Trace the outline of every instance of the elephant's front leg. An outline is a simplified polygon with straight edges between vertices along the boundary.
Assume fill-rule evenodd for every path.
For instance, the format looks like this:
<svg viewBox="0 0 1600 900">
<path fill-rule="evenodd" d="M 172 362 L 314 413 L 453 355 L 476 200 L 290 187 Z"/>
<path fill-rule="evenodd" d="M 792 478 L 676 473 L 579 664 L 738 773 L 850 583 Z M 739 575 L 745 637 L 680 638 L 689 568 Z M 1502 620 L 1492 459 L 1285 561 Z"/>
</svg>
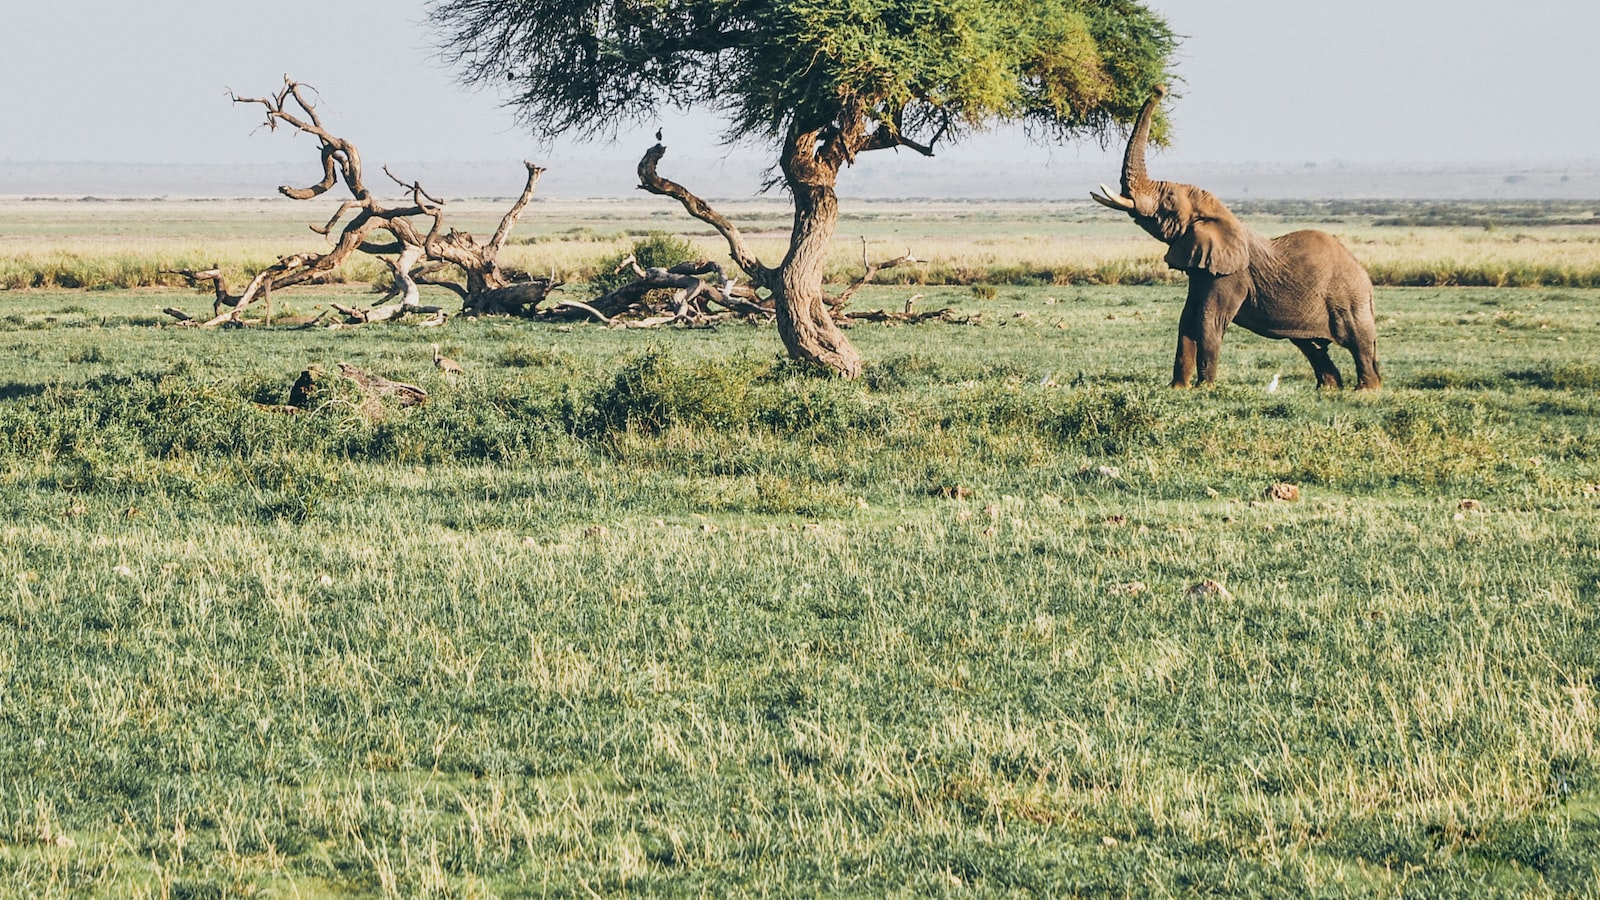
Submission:
<svg viewBox="0 0 1600 900">
<path fill-rule="evenodd" d="M 1171 385 L 1175 388 L 1185 388 L 1189 387 L 1196 371 L 1198 344 L 1181 322 Z"/>
<path fill-rule="evenodd" d="M 1179 325 L 1179 337 L 1172 387 L 1188 387 L 1197 374 L 1199 385 L 1212 384 L 1216 378 L 1221 345 L 1226 329 L 1244 302 L 1248 287 L 1243 279 L 1230 276 L 1216 277 L 1197 271 L 1191 271 L 1188 295 Z"/>
</svg>

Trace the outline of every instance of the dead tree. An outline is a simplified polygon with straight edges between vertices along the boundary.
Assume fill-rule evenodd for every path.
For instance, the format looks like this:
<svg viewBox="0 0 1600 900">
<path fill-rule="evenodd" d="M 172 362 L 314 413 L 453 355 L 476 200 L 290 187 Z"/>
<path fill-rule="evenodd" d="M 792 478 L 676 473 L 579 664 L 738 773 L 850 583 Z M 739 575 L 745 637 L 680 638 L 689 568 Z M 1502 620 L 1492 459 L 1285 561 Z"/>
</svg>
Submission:
<svg viewBox="0 0 1600 900">
<path fill-rule="evenodd" d="M 362 159 L 355 144 L 328 131 L 307 93 L 314 89 L 286 77 L 284 87 L 272 97 L 256 98 L 229 94 L 235 103 L 260 105 L 266 112 L 265 126 L 273 132 L 282 125 L 317 138 L 323 173 L 320 181 L 307 187 L 281 186 L 278 192 L 293 200 L 317 199 L 342 182 L 349 195 L 323 226 L 312 225 L 311 230 L 332 240 L 333 247 L 326 252 L 288 255 L 258 274 L 239 296 L 228 293 L 219 271 L 215 277 L 217 296 L 213 318 L 201 323 L 176 310 L 166 310 L 183 324 L 207 327 L 244 324 L 245 309 L 272 292 L 323 278 L 359 252 L 381 257 L 393 273 L 394 289 L 371 308 L 337 307 L 350 325 L 386 321 L 411 313 L 442 313 L 439 307 L 422 305 L 418 285 L 435 285 L 454 292 L 461 300 L 463 315 L 534 315 L 538 304 L 555 287 L 554 278 L 534 279 L 498 265 L 498 256 L 517 221 L 531 200 L 543 169 L 527 161 L 524 189 L 487 243 L 480 243 L 473 235 L 444 227 L 444 201 L 428 194 L 418 182 L 404 183 L 385 168 L 385 174 L 408 192 L 410 204 L 386 205 L 367 187 Z M 185 274 L 191 283 L 212 277 L 208 271 Z"/>
<path fill-rule="evenodd" d="M 567 300 L 556 304 L 551 314 L 559 314 L 564 310 L 589 316 L 609 325 L 624 325 L 628 327 L 652 327 L 667 324 L 708 325 L 732 316 L 770 320 L 774 315 L 773 304 L 747 285 L 738 285 L 719 262 L 703 258 L 667 267 L 644 267 L 632 254 L 620 262 L 613 272 L 631 269 L 636 279 L 585 303 Z M 713 280 L 702 279 L 701 275 L 715 275 Z"/>
</svg>

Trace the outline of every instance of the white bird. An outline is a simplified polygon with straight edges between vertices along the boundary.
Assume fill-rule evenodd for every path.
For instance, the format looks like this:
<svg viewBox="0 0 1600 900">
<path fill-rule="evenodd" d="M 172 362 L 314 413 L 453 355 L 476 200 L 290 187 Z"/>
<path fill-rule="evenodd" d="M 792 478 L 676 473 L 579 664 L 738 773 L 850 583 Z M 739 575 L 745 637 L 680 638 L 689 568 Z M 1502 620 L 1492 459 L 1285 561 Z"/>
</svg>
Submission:
<svg viewBox="0 0 1600 900">
<path fill-rule="evenodd" d="M 439 343 L 432 344 L 434 366 L 447 375 L 456 374 L 461 374 L 465 371 L 460 364 L 452 359 L 441 355 Z"/>
<path fill-rule="evenodd" d="M 1280 382 L 1280 374 L 1274 374 L 1274 375 L 1265 389 L 1267 393 L 1274 393 L 1278 390 Z"/>
</svg>

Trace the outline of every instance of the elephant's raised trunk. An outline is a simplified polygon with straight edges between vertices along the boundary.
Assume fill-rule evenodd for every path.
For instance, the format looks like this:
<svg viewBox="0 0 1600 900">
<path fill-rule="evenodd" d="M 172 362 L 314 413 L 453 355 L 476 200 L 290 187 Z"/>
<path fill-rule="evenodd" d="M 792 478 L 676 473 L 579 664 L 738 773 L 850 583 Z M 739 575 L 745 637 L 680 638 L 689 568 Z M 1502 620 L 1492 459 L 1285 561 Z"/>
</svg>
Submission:
<svg viewBox="0 0 1600 900">
<path fill-rule="evenodd" d="M 1146 191 L 1149 180 L 1145 165 L 1145 153 L 1154 112 L 1166 92 L 1165 85 L 1156 85 L 1152 90 L 1151 96 L 1142 109 L 1125 152 L 1121 185 L 1123 196 L 1136 199 L 1138 194 Z"/>
</svg>

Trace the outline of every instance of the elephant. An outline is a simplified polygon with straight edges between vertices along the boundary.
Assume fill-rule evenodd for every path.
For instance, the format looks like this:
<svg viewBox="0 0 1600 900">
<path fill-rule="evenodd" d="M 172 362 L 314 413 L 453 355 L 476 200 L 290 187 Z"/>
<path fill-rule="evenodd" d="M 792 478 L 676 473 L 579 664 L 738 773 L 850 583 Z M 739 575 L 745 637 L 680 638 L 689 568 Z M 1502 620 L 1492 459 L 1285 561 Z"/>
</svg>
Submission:
<svg viewBox="0 0 1600 900">
<path fill-rule="evenodd" d="M 1268 240 L 1245 225 L 1212 193 L 1192 185 L 1149 179 L 1144 161 L 1152 117 L 1167 89 L 1158 85 L 1141 111 L 1125 152 L 1120 193 L 1103 185 L 1089 196 L 1104 206 L 1127 213 L 1148 233 L 1170 246 L 1164 260 L 1170 268 L 1188 273 L 1188 294 L 1180 320 L 1172 387 L 1189 387 L 1197 374 L 1200 385 L 1214 382 L 1223 335 L 1231 322 L 1268 338 L 1288 339 L 1307 357 L 1322 388 L 1343 388 L 1340 372 L 1328 355 L 1329 344 L 1338 344 L 1350 351 L 1358 374 L 1357 390 L 1378 390 L 1380 383 L 1372 284 L 1367 271 L 1335 237 L 1323 231 L 1301 230 Z"/>
</svg>

